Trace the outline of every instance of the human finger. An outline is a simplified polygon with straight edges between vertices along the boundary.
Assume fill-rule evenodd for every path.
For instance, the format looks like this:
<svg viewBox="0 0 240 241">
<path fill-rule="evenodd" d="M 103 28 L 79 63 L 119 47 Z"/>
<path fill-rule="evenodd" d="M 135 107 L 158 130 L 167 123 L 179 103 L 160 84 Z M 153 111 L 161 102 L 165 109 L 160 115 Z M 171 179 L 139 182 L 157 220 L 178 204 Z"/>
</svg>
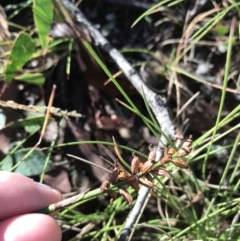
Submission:
<svg viewBox="0 0 240 241">
<path fill-rule="evenodd" d="M 42 214 L 26 214 L 10 218 L 0 222 L 0 240 L 5 241 L 61 241 L 61 231 L 59 226 L 57 222 L 50 216 Z"/>
<path fill-rule="evenodd" d="M 0 220 L 12 217 L 17 215 L 34 212 L 53 203 L 60 201 L 62 198 L 60 192 L 57 191 L 49 187 L 50 186 L 43 185 L 33 181 L 33 180 L 22 175 L 8 172 L 0 171 L 0 216 Z"/>
</svg>

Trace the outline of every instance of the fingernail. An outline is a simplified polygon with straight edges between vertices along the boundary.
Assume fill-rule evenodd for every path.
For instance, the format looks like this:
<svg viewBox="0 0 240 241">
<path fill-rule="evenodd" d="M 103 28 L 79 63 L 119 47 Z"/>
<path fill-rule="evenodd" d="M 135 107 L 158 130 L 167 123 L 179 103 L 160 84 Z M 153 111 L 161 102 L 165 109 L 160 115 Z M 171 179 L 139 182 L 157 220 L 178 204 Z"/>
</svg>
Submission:
<svg viewBox="0 0 240 241">
<path fill-rule="evenodd" d="M 36 182 L 37 185 L 42 188 L 48 191 L 51 191 L 59 194 L 60 192 L 57 190 L 48 185 L 41 183 Z"/>
</svg>

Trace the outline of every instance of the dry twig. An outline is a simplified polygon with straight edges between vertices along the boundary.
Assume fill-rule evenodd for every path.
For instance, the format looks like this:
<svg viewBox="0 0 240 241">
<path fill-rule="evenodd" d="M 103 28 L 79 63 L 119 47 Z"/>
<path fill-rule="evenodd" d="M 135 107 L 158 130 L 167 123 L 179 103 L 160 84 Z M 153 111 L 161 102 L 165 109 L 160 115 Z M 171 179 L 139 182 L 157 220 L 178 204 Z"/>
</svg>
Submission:
<svg viewBox="0 0 240 241">
<path fill-rule="evenodd" d="M 7 107 L 15 109 L 23 110 L 25 111 L 38 113 L 42 113 L 47 110 L 47 107 L 43 106 L 44 107 L 39 107 L 32 105 L 25 105 L 19 104 L 13 101 L 6 101 L 0 100 L 0 106 Z M 64 111 L 59 108 L 53 107 L 51 106 L 49 109 L 50 113 L 56 116 L 63 117 L 61 116 L 74 117 L 81 117 L 83 116 L 79 113 L 78 113 L 75 111 L 67 112 L 69 111 Z"/>
</svg>

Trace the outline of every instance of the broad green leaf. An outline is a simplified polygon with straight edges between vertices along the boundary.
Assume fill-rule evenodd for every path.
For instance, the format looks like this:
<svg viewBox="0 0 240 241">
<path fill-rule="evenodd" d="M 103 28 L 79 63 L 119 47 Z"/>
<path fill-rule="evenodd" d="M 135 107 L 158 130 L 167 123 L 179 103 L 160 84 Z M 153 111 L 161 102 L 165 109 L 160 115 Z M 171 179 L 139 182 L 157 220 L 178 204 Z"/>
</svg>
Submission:
<svg viewBox="0 0 240 241">
<path fill-rule="evenodd" d="M 30 133 L 30 134 L 35 132 L 39 130 L 40 130 L 41 126 L 42 125 L 36 124 L 31 124 L 33 125 L 29 125 L 25 126 L 25 128 L 26 132 Z"/>
<path fill-rule="evenodd" d="M 28 112 L 26 119 L 29 120 L 33 119 L 35 118 L 39 120 L 39 122 L 37 121 L 32 122 L 32 124 L 28 125 L 25 126 L 25 130 L 29 133 L 33 133 L 38 130 L 43 126 L 43 123 L 45 118 L 45 114 L 46 108 L 45 104 L 41 101 L 36 106 L 37 108 L 42 107 L 42 111 L 40 112 Z"/>
<path fill-rule="evenodd" d="M 39 73 L 25 73 L 25 74 L 18 76 L 15 77 L 16 80 L 18 80 L 32 84 L 39 85 L 43 85 L 45 81 L 45 78 L 43 74 Z"/>
<path fill-rule="evenodd" d="M 221 24 L 219 24 L 215 26 L 215 31 L 218 37 L 221 37 L 226 36 L 226 35 L 229 31 L 229 27 L 225 25 Z"/>
<path fill-rule="evenodd" d="M 49 31 L 50 30 L 53 18 L 53 8 L 52 1 L 50 0 L 34 0 L 33 3 L 33 9 L 34 19 L 37 30 L 41 44 L 41 45 L 44 51 L 46 48 L 48 43 L 47 38 Z"/>
<path fill-rule="evenodd" d="M 52 165 L 52 161 L 50 159 L 47 164 L 47 168 L 45 169 L 46 154 L 40 150 L 39 149 L 35 149 L 30 156 L 27 157 L 17 168 L 13 170 L 13 172 L 22 174 L 23 175 L 28 176 L 32 176 L 42 174 L 43 170 L 48 171 L 50 170 Z M 2 165 L 2 170 L 6 171 L 10 171 L 12 167 L 14 167 L 18 162 L 22 160 L 25 155 L 32 149 L 30 148 L 27 148 L 16 151 L 14 154 L 8 156 Z"/>
<path fill-rule="evenodd" d="M 42 116 L 38 116 L 40 117 L 35 117 L 27 119 L 26 121 L 30 121 L 29 122 L 25 127 L 26 132 L 31 133 L 29 134 L 34 133 L 37 131 L 42 128 L 45 118 L 45 115 L 44 117 Z M 48 123 L 53 120 L 53 118 L 49 118 L 48 121 Z M 30 122 L 31 120 L 31 124 Z"/>
<path fill-rule="evenodd" d="M 35 45 L 30 35 L 27 34 L 22 32 L 19 35 L 16 39 L 12 48 L 6 67 L 5 71 L 4 76 L 5 81 L 9 83 L 14 77 L 17 71 L 21 69 L 24 65 L 31 57 L 33 54 L 35 50 Z"/>
<path fill-rule="evenodd" d="M 38 116 L 40 117 L 35 117 L 24 119 L 20 119 L 16 121 L 8 123 L 5 127 L 17 127 L 15 126 L 25 127 L 25 130 L 29 133 L 33 133 L 37 131 L 42 127 L 45 117 L 46 116 Z"/>
</svg>

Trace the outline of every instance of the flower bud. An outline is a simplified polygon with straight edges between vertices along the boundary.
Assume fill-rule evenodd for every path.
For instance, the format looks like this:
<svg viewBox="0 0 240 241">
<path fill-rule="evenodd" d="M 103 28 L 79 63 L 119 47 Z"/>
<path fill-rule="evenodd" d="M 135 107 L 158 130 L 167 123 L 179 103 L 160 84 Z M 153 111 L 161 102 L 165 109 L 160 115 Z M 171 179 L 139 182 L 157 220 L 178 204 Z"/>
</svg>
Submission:
<svg viewBox="0 0 240 241">
<path fill-rule="evenodd" d="M 135 175 L 138 173 L 139 169 L 139 165 L 140 161 L 138 157 L 139 156 L 134 155 L 136 154 L 134 153 L 132 154 L 134 158 L 133 159 L 131 165 L 131 172 L 134 176 Z"/>
<path fill-rule="evenodd" d="M 164 165 L 169 162 L 170 162 L 170 158 L 172 157 L 169 157 L 168 150 L 166 147 L 164 150 L 164 155 L 161 159 L 160 162 L 163 166 Z"/>
<path fill-rule="evenodd" d="M 150 152 L 148 158 L 149 161 L 155 162 L 156 157 L 156 153 L 155 146 L 154 148 L 152 144 L 149 145 L 149 150 Z"/>
<path fill-rule="evenodd" d="M 187 163 L 181 160 L 177 159 L 173 159 L 172 161 L 174 165 L 175 165 L 181 168 L 185 169 L 189 169 L 189 167 Z"/>
<path fill-rule="evenodd" d="M 170 175 L 168 171 L 166 169 L 162 168 L 158 168 L 153 170 L 152 169 L 152 173 L 158 176 L 170 177 Z"/>
<path fill-rule="evenodd" d="M 169 156 L 170 160 L 175 153 L 175 149 L 171 147 L 170 147 L 167 152 L 167 155 Z"/>
<path fill-rule="evenodd" d="M 100 191 L 103 192 L 107 191 L 109 189 L 110 185 L 109 181 L 105 181 L 101 184 L 100 189 Z"/>
<path fill-rule="evenodd" d="M 119 168 L 115 166 L 115 167 L 112 172 L 110 176 L 109 181 L 111 184 L 115 184 L 117 181 L 119 173 Z"/>
<path fill-rule="evenodd" d="M 119 192 L 128 203 L 131 208 L 132 205 L 132 201 L 133 201 L 132 197 L 125 188 L 123 188 L 123 187 L 119 189 Z"/>
<path fill-rule="evenodd" d="M 141 169 L 142 174 L 144 174 L 150 171 L 154 164 L 151 160 L 146 161 L 142 166 Z"/>
<path fill-rule="evenodd" d="M 147 187 L 152 189 L 154 186 L 153 182 L 152 182 L 145 178 L 140 178 L 139 181 L 141 184 Z"/>
<path fill-rule="evenodd" d="M 191 152 L 192 148 L 192 137 L 190 134 L 189 139 L 186 140 L 183 144 L 179 151 L 177 153 L 178 156 L 181 157 L 187 155 Z"/>
</svg>

